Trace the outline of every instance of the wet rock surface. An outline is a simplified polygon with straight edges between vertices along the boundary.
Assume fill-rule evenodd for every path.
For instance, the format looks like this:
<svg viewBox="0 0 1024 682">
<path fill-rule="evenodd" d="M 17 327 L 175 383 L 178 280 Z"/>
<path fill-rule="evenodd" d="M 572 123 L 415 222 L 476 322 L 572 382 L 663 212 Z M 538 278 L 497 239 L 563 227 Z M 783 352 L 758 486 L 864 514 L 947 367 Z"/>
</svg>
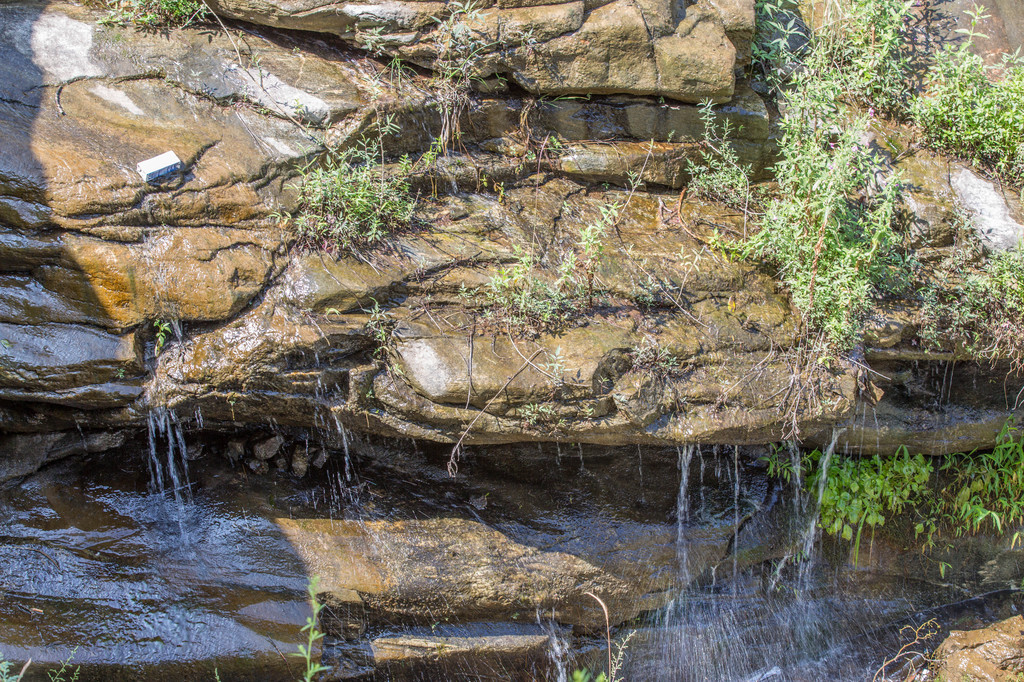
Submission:
<svg viewBox="0 0 1024 682">
<path fill-rule="evenodd" d="M 217 667 L 223 680 L 294 679 L 295 668 L 278 653 L 294 651 L 308 610 L 303 589 L 311 575 L 322 575 L 324 650 L 332 679 L 469 679 L 483 675 L 518 680 L 552 679 L 560 669 L 601 666 L 604 615 L 587 590 L 606 601 L 617 639 L 634 631 L 624 659 L 629 679 L 654 679 L 681 669 L 719 680 L 778 667 L 794 680 L 858 680 L 893 643 L 904 618 L 935 617 L 949 623 L 972 610 L 932 608 L 1002 584 L 982 577 L 974 548 L 962 549 L 943 580 L 925 584 L 918 569 L 904 570 L 915 550 L 886 549 L 881 542 L 853 569 L 844 546 L 811 566 L 800 597 L 762 587 L 792 577 L 775 562 L 793 552 L 794 533 L 804 526 L 785 492 L 766 478 L 755 451 L 724 449 L 693 452 L 689 464 L 685 520 L 680 524 L 679 454 L 674 449 L 586 447 L 571 451 L 533 444 L 470 449 L 458 480 L 447 477 L 444 453 L 403 442 L 350 437 L 348 451 L 324 445 L 328 456 L 300 482 L 277 466 L 256 477 L 243 462 L 263 440 L 244 443 L 234 464 L 228 457 L 240 440 L 213 433 L 187 435 L 189 499 L 146 491 L 150 469 L 178 459 L 158 432 L 155 461 L 147 464 L 146 439 L 128 443 L 113 454 L 59 464 L 1 491 L 0 649 L 8 659 L 35 658 L 37 667 L 67 657 L 66 641 L 82 644 L 75 658 L 87 679 L 207 680 Z M 736 653 L 723 658 L 713 644 L 724 640 L 740 645 Z M 1005 551 L 998 570 L 1017 576 Z"/>
<path fill-rule="evenodd" d="M 1024 618 L 1018 615 L 981 629 L 951 632 L 934 653 L 935 662 L 930 680 L 961 680 L 973 682 L 1009 682 L 1017 679 L 1024 670 Z"/>
<path fill-rule="evenodd" d="M 670 7 L 566 4 L 484 6 L 478 30 L 500 44 L 521 27 L 535 26 L 536 45 L 495 47 L 482 62 L 537 92 L 588 92 L 589 99 L 538 100 L 517 88 L 474 94 L 461 121 L 464 149 L 412 178 L 420 193 L 417 226 L 375 253 L 312 253 L 299 249 L 277 213 L 294 206 L 296 170 L 331 145 L 349 146 L 381 111 L 394 111 L 401 131 L 384 142 L 391 153 L 423 153 L 442 123 L 424 76 L 395 79 L 375 60 L 349 46 L 380 26 L 386 51 L 430 66 L 439 9 L 427 2 L 377 6 L 223 4 L 222 10 L 266 26 L 246 25 L 242 44 L 212 27 L 152 33 L 96 24 L 102 14 L 76 5 L 22 3 L 2 6 L 0 133 L 12 142 L 0 156 L 0 338 L 6 339 L 0 371 L 0 429 L 15 432 L 137 433 L 152 406 L 166 406 L 226 427 L 276 425 L 297 430 L 337 425 L 364 431 L 466 445 L 545 441 L 615 445 L 705 443 L 763 444 L 799 433 L 809 443 L 828 443 L 837 425 L 846 451 L 886 453 L 911 438 L 932 454 L 990 445 L 1022 384 L 1003 369 L 964 368 L 918 348 L 913 304 L 880 311 L 865 339 L 864 358 L 824 369 L 802 366 L 796 353 L 800 321 L 769 271 L 729 260 L 706 245 L 712 233 L 743 234 L 741 214 L 681 197 L 704 125 L 687 92 L 719 97 L 716 118 L 733 126 L 739 159 L 761 174 L 773 158 L 773 115 L 759 96 L 732 75 L 750 37 L 752 8 L 743 3 Z M 489 314 L 486 285 L 528 243 L 536 249 L 539 278 L 553 280 L 579 229 L 613 202 L 624 206 L 595 275 L 604 290 L 591 312 L 556 328 L 514 328 Z M 922 250 L 950 248 L 959 176 L 939 158 L 893 153 L 916 187 L 910 196 Z M 686 92 L 667 80 L 648 84 L 644 63 L 683 59 L 716 74 L 720 57 L 732 61 L 716 84 Z M 133 165 L 170 147 L 185 163 L 185 172 L 155 184 L 142 183 Z M 585 34 L 592 43 L 571 74 L 543 54 Z M 656 29 L 640 49 L 626 39 L 634 13 Z M 1000 189 L 1002 227 L 1018 221 L 1016 199 Z M 622 85 L 617 54 L 632 54 L 634 83 Z M 673 357 L 672 366 L 636 362 L 644 350 Z M 541 63 L 556 64 L 547 86 L 529 70 Z M 387 339 L 374 335 L 373 306 L 387 319 Z M 606 73 L 590 73 L 589 60 L 610 56 Z M 631 193 L 620 189 L 632 176 L 646 183 Z M 1009 233 L 982 225 L 995 244 Z M 730 45 L 709 47 L 712 32 Z"/>
</svg>

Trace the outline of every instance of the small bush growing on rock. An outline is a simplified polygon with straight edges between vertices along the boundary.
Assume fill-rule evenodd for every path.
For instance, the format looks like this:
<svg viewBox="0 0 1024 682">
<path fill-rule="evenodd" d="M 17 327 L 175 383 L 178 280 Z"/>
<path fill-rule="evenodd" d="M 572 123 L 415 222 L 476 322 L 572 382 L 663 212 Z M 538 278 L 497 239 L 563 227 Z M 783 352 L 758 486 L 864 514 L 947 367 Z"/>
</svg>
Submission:
<svg viewBox="0 0 1024 682">
<path fill-rule="evenodd" d="M 367 139 L 345 151 L 329 155 L 322 165 L 304 171 L 301 176 L 299 210 L 293 221 L 301 242 L 308 247 L 332 250 L 336 248 L 350 249 L 377 244 L 396 231 L 410 224 L 416 204 L 407 177 L 412 167 L 408 157 L 403 157 L 395 172 L 386 168 L 382 141 L 383 135 L 395 132 L 397 127 L 390 117 L 380 124 L 376 138 Z"/>
<path fill-rule="evenodd" d="M 535 258 L 530 254 L 519 251 L 514 262 L 499 268 L 484 287 L 484 294 L 489 304 L 493 306 L 512 324 L 518 326 L 533 324 L 545 327 L 564 319 L 575 312 L 575 301 L 562 286 L 563 278 L 559 278 L 552 284 L 537 276 Z"/>
<path fill-rule="evenodd" d="M 451 0 L 446 7 L 448 14 L 443 18 L 434 17 L 436 27 L 433 36 L 437 55 L 433 66 L 435 74 L 433 81 L 434 96 L 441 111 L 442 128 L 438 141 L 440 153 L 446 153 L 449 145 L 458 142 L 461 136 L 460 120 L 469 102 L 469 91 L 474 80 L 479 81 L 478 66 L 486 53 L 495 47 L 474 24 L 478 22 L 481 9 L 473 0 Z"/>
<path fill-rule="evenodd" d="M 860 105 L 897 116 L 905 112 L 909 97 L 910 65 L 907 36 L 913 2 L 909 0 L 853 0 L 839 3 L 827 3 L 826 16 L 822 26 L 815 34 L 815 54 L 821 68 L 839 76 L 843 82 L 847 98 Z"/>
<path fill-rule="evenodd" d="M 622 207 L 616 203 L 601 206 L 598 219 L 583 224 L 578 231 L 576 243 L 562 253 L 554 281 L 550 281 L 538 275 L 538 264 L 532 254 L 517 250 L 515 260 L 507 266 L 501 267 L 485 286 L 484 293 L 489 303 L 494 306 L 503 317 L 516 326 L 536 325 L 541 327 L 560 326 L 571 317 L 592 308 L 597 290 L 597 270 L 603 258 L 605 236 L 617 219 Z"/>
<path fill-rule="evenodd" d="M 1018 251 L 995 254 L 980 268 L 963 274 L 967 267 L 961 250 L 937 269 L 943 283 L 924 288 L 922 309 L 923 325 L 921 334 L 925 341 L 938 346 L 945 342 L 953 342 L 971 357 L 990 361 L 1009 360 L 1014 371 L 1024 371 L 1024 252 Z"/>
<path fill-rule="evenodd" d="M 856 117 L 846 107 L 852 101 L 897 109 L 902 95 L 882 72 L 891 66 L 902 80 L 906 65 L 902 45 L 905 18 L 910 8 L 901 0 L 851 0 L 844 16 L 827 16 L 821 29 L 811 37 L 799 29 L 794 11 L 773 0 L 762 0 L 758 10 L 767 18 L 757 52 L 770 83 L 775 86 L 784 112 L 780 150 L 782 158 L 774 168 L 779 187 L 775 197 L 766 203 L 759 231 L 738 250 L 745 256 L 771 259 L 810 329 L 823 331 L 834 347 L 847 348 L 856 343 L 863 317 L 875 297 L 902 287 L 909 278 L 908 258 L 904 257 L 894 223 L 900 185 L 898 177 L 885 178 L 887 168 L 863 141 L 870 117 Z"/>
<path fill-rule="evenodd" d="M 976 5 L 966 40 L 955 46 L 947 46 L 936 55 L 935 64 L 928 74 L 925 94 L 916 100 L 913 107 L 914 117 L 922 128 L 929 144 L 937 149 L 961 156 L 980 166 L 991 169 L 1008 181 L 1017 185 L 1024 183 L 1024 59 L 1019 54 L 1005 55 L 1001 64 L 992 66 L 970 50 L 974 39 L 984 35 L 976 31 L 977 23 L 987 17 Z"/>
<path fill-rule="evenodd" d="M 640 345 L 629 351 L 629 357 L 632 363 L 632 370 L 652 378 L 666 378 L 678 375 L 683 371 L 679 359 L 666 348 L 662 347 L 652 338 L 646 337 Z"/>
<path fill-rule="evenodd" d="M 901 115 L 909 98 L 910 66 L 907 36 L 912 4 L 909 0 L 853 0 L 825 3 L 823 17 L 812 17 L 815 28 L 813 35 L 793 3 L 783 0 L 756 0 L 757 31 L 753 45 L 753 65 L 780 95 L 783 83 L 795 76 L 811 73 L 816 80 L 827 80 L 837 85 L 844 100 L 890 114 Z"/>
<path fill-rule="evenodd" d="M 807 491 L 821 490 L 820 522 L 823 532 L 854 542 L 855 555 L 865 526 L 870 529 L 883 526 L 888 518 L 910 506 L 917 517 L 915 533 L 925 536 L 925 547 L 933 546 L 935 534 L 942 530 L 957 537 L 981 531 L 986 526 L 1001 535 L 1024 522 L 1024 440 L 1011 422 L 1007 422 L 997 438 L 996 445 L 991 451 L 953 454 L 943 457 L 938 475 L 931 459 L 920 455 L 910 455 L 906 447 L 901 447 L 894 457 L 827 457 L 817 450 L 804 455 L 797 464 L 779 451 L 767 458 L 769 475 L 788 481 L 798 475 Z"/>
<path fill-rule="evenodd" d="M 98 4 L 109 10 L 109 14 L 100 23 L 114 25 L 133 25 L 150 28 L 162 26 L 185 26 L 208 19 L 213 15 L 203 0 L 99 0 Z"/>
<path fill-rule="evenodd" d="M 987 523 L 998 533 L 1003 533 L 1013 525 L 1024 522 L 1024 441 L 1019 436 L 1018 429 L 1008 422 L 998 436 L 996 446 L 991 452 L 975 453 L 947 457 L 941 468 L 952 475 L 952 484 L 944 487 L 938 498 L 935 514 L 951 523 L 956 536 L 977 532 Z"/>
<path fill-rule="evenodd" d="M 863 119 L 841 129 L 839 110 L 821 84 L 807 84 L 789 96 L 789 113 L 782 123 L 783 134 L 780 144 L 783 156 L 776 168 L 779 185 L 778 195 L 767 204 L 760 229 L 741 250 L 747 256 L 768 257 L 778 265 L 780 275 L 809 326 L 824 331 L 835 345 L 848 348 L 856 339 L 865 313 L 876 295 L 899 287 L 906 275 L 905 260 L 900 251 L 901 239 L 893 227 L 899 191 L 898 179 L 891 178 L 880 188 L 875 184 L 882 164 L 860 141 L 865 125 Z"/>
<path fill-rule="evenodd" d="M 718 127 L 714 109 L 710 100 L 705 100 L 701 105 L 701 116 L 704 126 L 704 138 L 699 153 L 700 161 L 688 160 L 688 170 L 693 177 L 686 190 L 694 196 L 711 201 L 717 201 L 738 209 L 746 209 L 750 202 L 750 165 L 740 165 L 738 155 L 731 143 L 732 130 L 728 120 Z"/>
</svg>

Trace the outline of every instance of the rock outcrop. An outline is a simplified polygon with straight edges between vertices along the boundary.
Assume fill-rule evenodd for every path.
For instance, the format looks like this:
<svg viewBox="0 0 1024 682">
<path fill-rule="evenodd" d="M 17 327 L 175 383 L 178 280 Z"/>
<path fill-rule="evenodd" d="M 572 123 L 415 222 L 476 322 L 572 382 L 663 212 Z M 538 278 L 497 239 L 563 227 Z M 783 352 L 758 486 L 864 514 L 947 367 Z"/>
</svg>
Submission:
<svg viewBox="0 0 1024 682">
<path fill-rule="evenodd" d="M 754 25 L 753 0 L 723 0 L 682 3 L 664 1 L 599 0 L 594 2 L 554 0 L 487 0 L 463 3 L 439 2 L 341 3 L 319 0 L 296 3 L 267 0 L 219 0 L 212 6 L 225 16 L 275 27 L 330 33 L 352 43 L 394 56 L 425 68 L 439 70 L 442 64 L 453 63 L 460 67 L 472 56 L 471 73 L 477 78 L 506 77 L 537 95 L 598 94 L 656 95 L 693 103 L 706 99 L 727 102 L 734 93 L 736 68 L 749 61 Z"/>
<path fill-rule="evenodd" d="M 929 679 L 971 682 L 1009 682 L 1019 679 L 1024 670 L 1024 618 L 1018 615 L 985 628 L 967 631 L 953 631 L 934 653 L 935 662 Z"/>
<path fill-rule="evenodd" d="M 437 66 L 438 31 L 456 7 L 438 4 L 344 5 L 222 2 L 221 13 L 265 25 L 246 27 L 244 42 L 216 30 L 175 30 L 157 34 L 98 24 L 99 12 L 65 4 L 6 3 L 0 17 L 0 324 L 0 431 L 25 435 L 85 433 L 86 452 L 142 426 L 154 405 L 232 428 L 352 429 L 466 445 L 540 441 L 607 444 L 763 443 L 800 434 L 808 443 L 829 442 L 838 425 L 841 446 L 856 452 L 887 452 L 908 441 L 931 453 L 985 446 L 1013 408 L 1020 381 L 1003 370 L 963 366 L 917 347 L 913 303 L 899 302 L 877 313 L 860 356 L 832 367 L 806 365 L 797 352 L 800 320 L 769 270 L 734 261 L 707 245 L 714 233 L 741 234 L 747 228 L 740 212 L 679 195 L 701 155 L 704 124 L 695 99 L 714 98 L 716 121 L 731 123 L 740 160 L 762 178 L 774 155 L 770 109 L 734 72 L 746 58 L 752 27 L 752 3 L 637 4 L 498 2 L 462 16 L 485 43 L 477 76 L 506 75 L 523 87 L 478 85 L 459 120 L 461 149 L 410 178 L 420 195 L 416 225 L 379 250 L 355 254 L 304 251 L 282 216 L 295 207 L 297 175 L 328 146 L 350 146 L 381 116 L 394 115 L 401 131 L 383 140 L 388 154 L 425 152 L 444 124 L 426 76 L 394 71 L 341 43 L 379 40 L 379 49 L 425 67 Z M 579 230 L 615 203 L 622 207 L 594 273 L 602 291 L 589 314 L 546 327 L 514 327 L 488 309 L 487 283 L 529 246 L 536 255 L 538 280 L 553 280 L 559 262 L 575 250 Z M 948 248 L 947 216 L 934 198 L 959 191 L 939 159 L 914 195 L 922 249 Z M 184 173 L 146 185 L 133 170 L 136 162 L 171 149 L 185 162 Z M 998 216 L 1002 227 L 1021 222 L 1013 197 Z M 56 444 L 38 450 L 36 465 L 71 449 Z M 525 93 L 583 93 L 586 98 L 539 99 Z M 970 393 L 948 388 L 973 381 Z M 31 469 L 30 457 L 9 472 Z"/>
</svg>

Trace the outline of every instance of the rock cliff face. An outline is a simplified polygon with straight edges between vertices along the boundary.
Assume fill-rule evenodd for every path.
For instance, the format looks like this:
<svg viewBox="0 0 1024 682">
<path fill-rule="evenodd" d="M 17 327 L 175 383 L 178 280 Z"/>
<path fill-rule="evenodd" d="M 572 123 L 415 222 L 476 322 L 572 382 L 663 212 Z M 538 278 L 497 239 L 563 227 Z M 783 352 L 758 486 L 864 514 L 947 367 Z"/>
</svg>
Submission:
<svg viewBox="0 0 1024 682">
<path fill-rule="evenodd" d="M 445 55 L 439 26 L 457 7 L 440 3 L 329 4 L 223 0 L 215 6 L 223 16 L 243 20 L 243 40 L 205 29 L 150 33 L 97 25 L 97 12 L 66 4 L 7 3 L 0 7 L 0 334 L 1 479 L 18 476 L 52 458 L 113 447 L 144 425 L 152 407 L 165 406 L 215 429 L 352 429 L 453 443 L 468 429 L 465 444 L 553 441 L 609 444 L 764 443 L 799 434 L 808 442 L 827 442 L 840 427 L 839 446 L 855 452 L 888 452 L 907 442 L 933 454 L 991 444 L 1022 386 L 1003 369 L 966 366 L 917 348 L 912 303 L 877 311 L 862 352 L 841 367 L 808 367 L 797 354 L 798 317 L 769 270 L 732 261 L 705 245 L 713 231 L 741 233 L 747 228 L 740 212 L 679 198 L 704 130 L 696 100 L 718 101 L 714 116 L 733 125 L 740 160 L 762 178 L 773 157 L 773 115 L 736 73 L 749 57 L 753 2 L 571 2 L 552 4 L 500 0 L 471 15 L 482 55 L 475 65 L 487 92 L 476 92 L 459 120 L 461 150 L 411 178 L 420 193 L 417 225 L 380 250 L 359 254 L 304 252 L 281 215 L 295 207 L 297 170 L 318 157 L 326 145 L 351 145 L 382 112 L 394 113 L 401 132 L 384 139 L 389 154 L 422 153 L 443 121 L 423 75 L 398 77 L 353 44 L 430 69 Z M 540 253 L 540 265 L 552 273 L 576 231 L 615 201 L 624 206 L 597 275 L 607 292 L 590 316 L 550 329 L 524 332 L 492 321 L 480 288 L 526 244 Z M 979 196 L 978 179 L 956 164 L 917 153 L 897 164 L 919 175 L 908 205 L 923 250 L 949 249 L 955 201 Z M 174 150 L 187 170 L 165 182 L 145 185 L 134 170 L 137 161 Z M 1015 198 L 985 193 L 1004 232 L 1022 219 Z M 676 360 L 672 365 L 643 361 L 661 349 Z"/>
</svg>

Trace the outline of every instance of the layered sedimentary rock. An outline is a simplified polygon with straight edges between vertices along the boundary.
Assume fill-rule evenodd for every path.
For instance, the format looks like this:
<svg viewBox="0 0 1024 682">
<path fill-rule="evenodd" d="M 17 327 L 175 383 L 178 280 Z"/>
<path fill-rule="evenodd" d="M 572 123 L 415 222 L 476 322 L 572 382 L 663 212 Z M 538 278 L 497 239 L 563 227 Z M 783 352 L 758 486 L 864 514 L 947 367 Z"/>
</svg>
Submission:
<svg viewBox="0 0 1024 682">
<path fill-rule="evenodd" d="M 539 2 L 534 0 L 488 0 L 466 3 L 422 2 L 340 3 L 317 0 L 296 3 L 259 0 L 221 0 L 213 6 L 226 16 L 270 26 L 329 33 L 356 44 L 389 54 L 426 68 L 437 68 L 439 61 L 460 62 L 470 53 L 475 56 L 471 71 L 477 77 L 505 76 L 532 93 L 543 95 L 587 94 L 623 94 L 663 96 L 686 102 L 729 101 L 735 90 L 735 69 L 748 61 L 755 23 L 753 0 L 725 0 L 684 3 L 661 0 L 639 2 L 616 0 Z M 463 18 L 469 34 L 454 36 L 448 25 Z"/>
<path fill-rule="evenodd" d="M 381 26 L 386 49 L 429 68 L 440 9 L 427 2 L 373 6 L 222 4 L 223 13 L 263 24 L 320 31 L 321 36 L 248 26 L 244 42 L 204 28 L 155 34 L 97 25 L 100 13 L 68 5 L 6 4 L 0 10 L 0 325 L 0 430 L 28 434 L 84 432 L 98 437 L 75 451 L 96 450 L 108 435 L 141 428 L 155 405 L 233 428 L 353 429 L 463 444 L 550 441 L 613 444 L 764 443 L 798 435 L 810 443 L 828 443 L 838 426 L 840 447 L 857 452 L 890 452 L 908 440 L 933 453 L 985 446 L 1014 408 L 1020 381 L 997 369 L 956 364 L 919 346 L 913 302 L 896 302 L 876 312 L 859 353 L 831 366 L 808 366 L 797 353 L 800 319 L 768 267 L 733 261 L 708 245 L 715 233 L 739 236 L 749 228 L 741 212 L 680 195 L 703 151 L 704 122 L 692 99 L 716 98 L 715 119 L 730 122 L 739 159 L 762 178 L 773 160 L 772 119 L 762 98 L 732 76 L 750 38 L 750 9 L 744 3 L 663 7 L 614 2 L 606 5 L 492 6 L 473 16 L 490 41 L 506 40 L 517 15 L 535 23 L 534 42 L 487 51 L 480 74 L 506 74 L 524 87 L 473 93 L 459 122 L 461 149 L 412 174 L 419 199 L 415 224 L 382 248 L 355 253 L 300 249 L 285 215 L 295 208 L 298 172 L 328 146 L 349 146 L 379 118 L 393 113 L 401 131 L 382 140 L 388 154 L 420 154 L 441 129 L 442 117 L 426 76 L 396 76 L 381 63 L 342 44 Z M 559 262 L 576 247 L 578 231 L 615 203 L 622 207 L 595 273 L 601 293 L 587 313 L 548 327 L 513 325 L 491 311 L 487 283 L 528 249 L 537 257 L 536 278 L 553 282 Z M 986 194 L 963 167 L 919 153 L 897 163 L 920 176 L 907 200 L 920 253 L 939 257 L 949 247 L 955 199 Z M 185 173 L 148 185 L 134 172 L 136 162 L 171 149 L 185 162 Z M 990 213 L 1002 228 L 1022 222 L 1016 199 L 1007 192 Z M 722 75 L 672 82 L 658 75 L 662 58 L 687 65 L 668 69 L 678 80 L 695 71 Z M 615 33 L 633 31 L 634 14 L 647 23 L 640 46 Z M 526 93 L 585 92 L 587 99 L 540 100 Z M 39 462 L 70 450 L 58 444 L 40 449 Z M 610 64 L 600 75 L 591 71 L 598 57 Z M 529 70 L 550 63 L 548 77 Z"/>
</svg>

